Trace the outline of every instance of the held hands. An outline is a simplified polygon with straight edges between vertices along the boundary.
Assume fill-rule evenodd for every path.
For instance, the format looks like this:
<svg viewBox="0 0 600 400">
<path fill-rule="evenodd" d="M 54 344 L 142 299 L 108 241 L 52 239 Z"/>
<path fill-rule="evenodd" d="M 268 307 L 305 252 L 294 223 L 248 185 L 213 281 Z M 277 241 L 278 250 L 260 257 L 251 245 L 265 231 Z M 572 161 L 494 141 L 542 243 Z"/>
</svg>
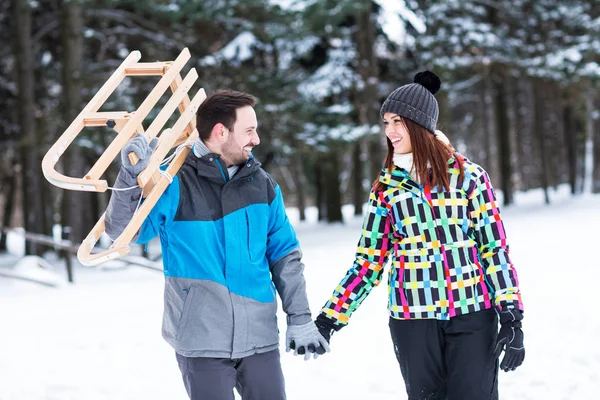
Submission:
<svg viewBox="0 0 600 400">
<path fill-rule="evenodd" d="M 302 325 L 290 325 L 287 330 L 286 337 L 286 351 L 294 350 L 294 355 L 304 355 L 304 360 L 309 360 L 312 353 L 315 359 L 320 355 L 330 351 L 329 343 L 330 335 L 324 335 L 315 322 L 311 321 Z"/>
<path fill-rule="evenodd" d="M 157 145 L 158 139 L 154 138 L 149 144 L 145 135 L 138 133 L 125 145 L 121 151 L 121 158 L 122 168 L 130 174 L 135 179 L 148 165 L 152 154 Z M 139 160 L 134 166 L 132 164 L 128 156 L 131 152 L 135 153 Z"/>
<path fill-rule="evenodd" d="M 511 309 L 500 311 L 500 318 L 501 328 L 498 335 L 495 350 L 495 355 L 498 359 L 503 349 L 505 354 L 499 367 L 506 372 L 514 370 L 522 364 L 525 356 L 524 339 L 524 335 L 521 329 L 521 321 L 523 318 L 522 311 Z"/>
</svg>

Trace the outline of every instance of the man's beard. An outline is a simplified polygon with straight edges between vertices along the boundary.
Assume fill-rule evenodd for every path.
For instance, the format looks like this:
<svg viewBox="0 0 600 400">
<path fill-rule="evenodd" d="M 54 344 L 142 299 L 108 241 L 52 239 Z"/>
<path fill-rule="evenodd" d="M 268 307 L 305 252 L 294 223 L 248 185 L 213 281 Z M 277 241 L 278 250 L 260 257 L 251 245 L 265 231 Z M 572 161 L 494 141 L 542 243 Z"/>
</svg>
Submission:
<svg viewBox="0 0 600 400">
<path fill-rule="evenodd" d="M 248 144 L 242 148 L 238 148 L 233 139 L 231 142 L 227 142 L 224 146 L 222 150 L 223 154 L 222 155 L 234 165 L 239 165 L 245 163 L 249 156 L 246 156 L 244 148 L 252 145 Z"/>
</svg>

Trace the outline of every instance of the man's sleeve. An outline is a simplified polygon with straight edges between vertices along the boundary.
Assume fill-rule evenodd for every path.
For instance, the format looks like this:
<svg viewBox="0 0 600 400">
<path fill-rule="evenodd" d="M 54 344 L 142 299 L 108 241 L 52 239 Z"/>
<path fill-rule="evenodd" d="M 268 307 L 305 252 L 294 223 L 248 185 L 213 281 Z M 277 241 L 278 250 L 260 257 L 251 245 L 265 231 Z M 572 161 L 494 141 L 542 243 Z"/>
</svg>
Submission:
<svg viewBox="0 0 600 400">
<path fill-rule="evenodd" d="M 123 231 L 129 223 L 133 216 L 140 202 L 140 198 L 142 191 L 140 187 L 135 188 L 138 182 L 125 171 L 120 170 L 115 187 L 120 188 L 135 187 L 132 189 L 113 192 L 105 214 L 105 226 L 106 234 L 114 241 Z M 178 177 L 174 177 L 173 181 L 166 189 L 148 215 L 144 221 L 138 233 L 134 236 L 133 241 L 138 244 L 146 243 L 158 235 L 160 227 L 168 222 L 172 221 L 177 210 L 179 199 L 179 184 Z"/>
<path fill-rule="evenodd" d="M 137 207 L 142 191 L 137 182 L 126 170 L 121 169 L 117 177 L 115 184 L 115 188 L 124 190 L 115 190 L 111 195 L 108 206 L 105 213 L 105 232 L 112 241 L 116 240 L 121 234 L 129 223 L 133 216 Z"/>
<path fill-rule="evenodd" d="M 470 217 L 473 224 L 475 238 L 481 263 L 485 271 L 485 278 L 494 295 L 495 305 L 502 310 L 513 308 L 523 310 L 523 306 L 518 283 L 517 273 L 510 259 L 506 234 L 494 190 L 487 173 L 483 172 L 477 179 L 473 190 L 469 196 L 469 207 Z"/>
<path fill-rule="evenodd" d="M 295 232 L 286 214 L 282 195 L 278 184 L 274 189 L 274 197 L 269 206 L 269 217 L 267 247 L 267 257 L 269 261 L 273 281 L 282 301 L 282 307 L 287 316 L 287 325 L 298 325 L 308 323 L 312 320 L 306 292 L 306 283 L 303 275 L 304 265 L 301 260 L 302 255 Z"/>
</svg>

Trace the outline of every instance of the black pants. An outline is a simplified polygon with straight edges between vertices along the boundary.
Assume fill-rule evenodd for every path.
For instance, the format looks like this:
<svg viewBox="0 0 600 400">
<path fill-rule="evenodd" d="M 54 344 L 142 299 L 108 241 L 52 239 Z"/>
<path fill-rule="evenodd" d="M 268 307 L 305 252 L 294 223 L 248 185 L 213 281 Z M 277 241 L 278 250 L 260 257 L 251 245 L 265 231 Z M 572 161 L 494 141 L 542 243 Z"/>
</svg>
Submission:
<svg viewBox="0 0 600 400">
<path fill-rule="evenodd" d="M 235 387 L 243 400 L 286 400 L 283 374 L 281 367 L 279 349 L 238 359 L 210 358 L 199 357 L 195 358 L 187 357 L 177 354 L 177 359 L 183 378 L 186 390 L 191 400 L 234 400 L 233 388 Z"/>
<path fill-rule="evenodd" d="M 498 400 L 498 364 L 493 352 L 498 330 L 497 316 L 494 310 L 485 310 L 455 317 L 448 321 L 428 320 L 398 320 L 391 318 L 389 324 L 395 352 L 404 379 L 409 400 Z"/>
</svg>

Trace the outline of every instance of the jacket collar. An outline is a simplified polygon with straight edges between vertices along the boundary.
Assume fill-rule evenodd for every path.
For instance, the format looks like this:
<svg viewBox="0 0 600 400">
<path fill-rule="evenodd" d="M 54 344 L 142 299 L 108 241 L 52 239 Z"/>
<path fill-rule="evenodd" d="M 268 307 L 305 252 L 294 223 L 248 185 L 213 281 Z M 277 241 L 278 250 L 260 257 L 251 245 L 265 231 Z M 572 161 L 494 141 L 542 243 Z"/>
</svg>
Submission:
<svg viewBox="0 0 600 400">
<path fill-rule="evenodd" d="M 192 151 L 187 158 L 185 163 L 193 168 L 199 176 L 202 176 L 210 180 L 224 184 L 229 181 L 241 179 L 249 176 L 255 173 L 260 168 L 261 163 L 252 156 L 242 165 L 240 165 L 238 170 L 233 177 L 230 177 L 225 163 L 218 154 L 212 153 L 208 153 L 198 158 Z"/>
<path fill-rule="evenodd" d="M 391 188 L 401 188 L 408 191 L 419 194 L 421 192 L 421 188 L 419 184 L 414 180 L 410 176 L 408 172 L 404 169 L 393 165 L 391 170 L 382 169 L 380 174 L 379 181 Z"/>
<path fill-rule="evenodd" d="M 411 177 L 409 173 L 406 169 L 393 165 L 391 170 L 382 169 L 378 180 L 391 188 L 397 187 L 417 194 L 421 194 L 422 187 L 413 179 Z M 457 162 L 454 156 L 450 156 L 447 163 L 452 166 Z"/>
</svg>

